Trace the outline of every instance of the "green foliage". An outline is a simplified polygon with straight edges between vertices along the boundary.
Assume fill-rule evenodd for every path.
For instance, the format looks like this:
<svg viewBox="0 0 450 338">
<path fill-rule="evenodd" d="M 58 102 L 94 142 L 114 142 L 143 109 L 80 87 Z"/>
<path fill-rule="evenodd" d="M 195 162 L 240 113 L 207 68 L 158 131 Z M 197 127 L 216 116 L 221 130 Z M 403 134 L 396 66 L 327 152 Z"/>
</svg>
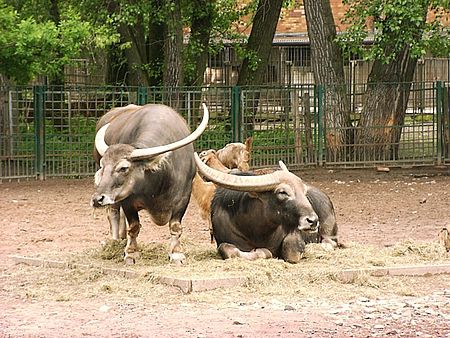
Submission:
<svg viewBox="0 0 450 338">
<path fill-rule="evenodd" d="M 27 83 L 32 80 L 38 75 L 56 76 L 61 70 L 63 66 L 69 64 L 72 59 L 79 57 L 84 49 L 99 47 L 103 47 L 117 40 L 117 34 L 112 34 L 106 27 L 101 25 L 96 27 L 84 21 L 77 12 L 70 8 L 66 9 L 61 16 L 61 21 L 57 23 L 38 15 L 37 18 L 26 16 L 27 11 L 20 13 L 11 6 L 5 4 L 3 0 L 0 1 L 0 73 L 18 83 Z"/>
<path fill-rule="evenodd" d="M 173 0 L 164 1 L 152 0 L 141 2 L 133 2 L 129 0 L 119 0 L 107 3 L 97 0 L 89 0 L 57 2 L 56 15 L 50 1 L 20 0 L 0 0 L 0 73 L 19 83 L 27 83 L 38 75 L 46 75 L 52 77 L 60 75 L 62 68 L 76 58 L 82 57 L 89 53 L 93 56 L 100 49 L 113 45 L 119 56 L 116 61 L 122 65 L 127 62 L 125 50 L 134 47 L 134 43 L 139 42 L 140 47 L 149 43 L 152 25 L 166 23 L 168 14 L 174 7 Z M 195 1 L 181 0 L 183 25 L 187 28 L 191 27 L 193 18 L 206 15 L 213 21 L 210 33 L 209 53 L 214 54 L 222 50 L 223 44 L 231 42 L 238 47 L 238 56 L 247 57 L 245 49 L 246 34 L 251 24 L 251 18 L 257 8 L 258 0 L 243 1 L 231 0 L 204 0 L 205 6 L 199 8 Z M 184 55 L 184 69 L 187 80 L 195 76 L 195 67 L 196 55 L 205 50 L 205 45 L 192 38 Z M 128 65 L 129 69 L 141 69 L 152 78 L 157 78 L 162 71 L 163 65 L 159 62 L 151 62 L 143 59 Z M 127 28 L 134 38 L 133 42 L 119 34 Z M 251 67 L 255 68 L 260 60 L 250 55 Z M 284 6 L 293 6 L 296 2 L 287 0 Z"/>
<path fill-rule="evenodd" d="M 197 151 L 201 151 L 209 149 L 219 149 L 223 147 L 228 143 L 231 142 L 231 133 L 229 124 L 225 122 L 217 122 L 215 123 L 209 123 L 208 131 L 202 134 L 202 135 L 195 143 L 195 148 Z"/>
<path fill-rule="evenodd" d="M 346 54 L 357 54 L 368 60 L 381 60 L 385 63 L 390 63 L 406 45 L 410 47 L 412 58 L 419 58 L 429 51 L 438 56 L 442 55 L 447 56 L 450 50 L 449 28 L 443 25 L 442 16 L 449 13 L 449 5 L 447 1 L 420 0 L 393 0 L 389 1 L 381 0 L 343 0 L 344 4 L 348 5 L 349 9 L 343 22 L 350 25 L 344 33 L 338 37 L 338 42 Z M 366 38 L 373 39 L 373 43 L 368 46 L 363 44 Z M 431 14 L 427 20 L 427 14 Z"/>
<path fill-rule="evenodd" d="M 87 154 L 92 154 L 93 139 L 92 135 L 95 135 L 96 119 L 83 117 L 72 117 L 70 121 L 70 126 L 65 127 L 55 126 L 54 121 L 48 118 L 45 122 L 45 153 L 50 156 L 56 154 L 70 158 L 78 154 L 83 157 Z M 35 151 L 35 127 L 33 121 L 26 121 L 22 118 L 18 126 L 18 134 L 22 136 L 19 143 L 17 145 L 16 152 L 20 154 L 33 154 Z"/>
</svg>

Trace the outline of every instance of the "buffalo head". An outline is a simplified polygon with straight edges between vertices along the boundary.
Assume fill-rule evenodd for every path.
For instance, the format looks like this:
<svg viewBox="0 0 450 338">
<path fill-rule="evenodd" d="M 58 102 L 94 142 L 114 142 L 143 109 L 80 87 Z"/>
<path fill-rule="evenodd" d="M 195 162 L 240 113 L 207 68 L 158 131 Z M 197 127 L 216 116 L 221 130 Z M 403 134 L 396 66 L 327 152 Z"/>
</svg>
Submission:
<svg viewBox="0 0 450 338">
<path fill-rule="evenodd" d="M 254 176 L 246 176 L 228 174 L 214 169 L 204 163 L 195 152 L 195 159 L 199 172 L 207 179 L 224 188 L 237 191 L 246 192 L 253 198 L 261 200 L 263 207 L 271 211 L 274 223 L 281 224 L 292 229 L 295 228 L 308 232 L 318 232 L 319 219 L 310 202 L 307 197 L 307 192 L 308 186 L 297 176 L 289 171 L 281 160 L 280 163 L 281 169 L 269 174 Z"/>
<path fill-rule="evenodd" d="M 101 158 L 100 163 L 100 169 L 96 172 L 95 177 L 96 193 L 92 196 L 91 204 L 95 207 L 99 207 L 116 204 L 129 196 L 136 190 L 136 182 L 144 182 L 144 178 L 147 172 L 158 172 L 165 164 L 165 162 L 172 151 L 183 147 L 191 143 L 199 137 L 205 129 L 208 122 L 209 114 L 205 104 L 203 104 L 204 113 L 202 121 L 196 130 L 185 138 L 169 144 L 147 148 L 138 148 L 128 144 L 119 143 L 108 146 L 105 141 L 105 135 L 110 123 L 108 123 L 99 129 L 95 138 L 95 146 Z"/>
</svg>

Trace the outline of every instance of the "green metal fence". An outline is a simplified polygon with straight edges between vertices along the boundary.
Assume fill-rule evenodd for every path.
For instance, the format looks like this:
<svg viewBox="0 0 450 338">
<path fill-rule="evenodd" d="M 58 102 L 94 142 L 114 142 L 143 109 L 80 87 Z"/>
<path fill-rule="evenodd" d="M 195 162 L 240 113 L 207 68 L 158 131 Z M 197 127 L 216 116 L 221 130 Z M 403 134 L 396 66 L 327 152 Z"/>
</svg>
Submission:
<svg viewBox="0 0 450 338">
<path fill-rule="evenodd" d="M 206 102 L 211 116 L 207 131 L 194 143 L 197 150 L 220 148 L 230 142 L 242 141 L 249 136 L 253 137 L 252 167 L 276 166 L 280 159 L 293 169 L 319 165 L 326 166 L 357 167 L 372 166 L 377 164 L 399 165 L 450 164 L 449 92 L 446 82 L 414 83 L 411 87 L 405 118 L 400 127 L 390 125 L 361 127 L 359 123 L 364 103 L 364 87 L 360 93 L 354 91 L 349 98 L 352 109 L 350 126 L 332 125 L 326 118 L 336 108 L 327 103 L 327 98 L 338 90 L 332 86 L 325 87 L 309 85 L 266 87 L 219 87 L 177 88 L 173 89 L 137 87 L 67 87 L 63 89 L 43 86 L 0 88 L 0 179 L 36 178 L 92 175 L 96 169 L 92 156 L 96 120 L 112 107 L 123 106 L 130 103 L 141 104 L 156 102 L 172 106 L 185 117 L 193 131 L 201 120 L 201 103 Z M 371 159 L 368 149 L 374 144 L 358 144 L 354 141 L 340 144 L 342 151 L 331 153 L 330 148 L 334 141 L 328 136 L 346 133 L 370 133 L 378 128 L 386 131 L 393 128 L 401 128 L 401 138 L 383 145 L 387 149 L 396 149 L 383 156 Z"/>
</svg>

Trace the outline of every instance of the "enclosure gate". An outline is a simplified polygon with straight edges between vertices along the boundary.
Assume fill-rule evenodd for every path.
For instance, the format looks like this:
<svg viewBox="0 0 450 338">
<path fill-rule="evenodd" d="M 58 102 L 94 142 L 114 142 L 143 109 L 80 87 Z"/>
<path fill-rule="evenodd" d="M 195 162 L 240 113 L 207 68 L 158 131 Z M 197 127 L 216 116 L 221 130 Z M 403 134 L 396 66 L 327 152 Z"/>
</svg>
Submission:
<svg viewBox="0 0 450 338">
<path fill-rule="evenodd" d="M 63 89 L 43 86 L 0 88 L 0 179 L 40 178 L 63 176 L 75 177 L 93 175 L 97 169 L 92 156 L 96 121 L 107 111 L 113 107 L 130 104 L 163 103 L 175 107 L 186 119 L 192 131 L 196 128 L 202 117 L 201 103 L 206 102 L 210 112 L 210 119 L 207 129 L 195 143 L 195 150 L 218 149 L 230 142 L 242 142 L 248 137 L 253 137 L 252 167 L 274 167 L 281 160 L 292 170 L 312 166 L 368 167 L 380 164 L 393 166 L 400 165 L 450 164 L 450 116 L 448 83 L 440 82 L 430 83 L 412 83 L 405 117 L 401 127 L 401 138 L 384 146 L 397 150 L 388 156 L 375 159 L 356 155 L 352 148 L 355 144 L 341 144 L 343 151 L 338 154 L 329 152 L 334 140 L 328 136 L 348 131 L 348 127 L 333 125 L 327 118 L 334 108 L 327 103 L 337 90 L 332 86 L 315 86 L 311 85 L 248 87 L 195 87 L 166 89 L 153 87 L 68 87 Z M 354 87 L 349 100 L 351 107 L 351 130 L 360 130 L 359 121 L 363 113 L 365 86 Z M 372 129 L 400 128 L 387 125 L 366 127 L 367 133 Z"/>
</svg>

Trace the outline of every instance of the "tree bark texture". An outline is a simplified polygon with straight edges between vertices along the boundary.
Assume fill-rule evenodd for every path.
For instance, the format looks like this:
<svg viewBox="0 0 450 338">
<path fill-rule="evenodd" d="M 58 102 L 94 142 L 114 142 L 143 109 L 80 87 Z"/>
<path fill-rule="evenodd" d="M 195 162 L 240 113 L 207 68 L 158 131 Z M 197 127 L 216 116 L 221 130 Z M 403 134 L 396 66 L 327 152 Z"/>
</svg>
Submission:
<svg viewBox="0 0 450 338">
<path fill-rule="evenodd" d="M 122 54 L 116 50 L 112 51 L 108 54 L 108 71 L 111 72 L 106 78 L 113 84 L 121 84 L 137 86 L 138 85 L 148 85 L 148 79 L 141 66 L 146 63 L 147 59 L 145 44 L 145 36 L 143 24 L 143 16 L 139 14 L 136 19 L 135 24 L 131 25 L 126 23 L 121 23 L 118 27 L 118 31 L 120 35 L 120 44 L 129 43 L 130 47 L 124 50 Z M 108 2 L 108 11 L 111 15 L 120 11 L 120 7 L 118 3 L 114 1 Z M 126 61 L 124 66 L 120 60 L 123 55 Z"/>
<path fill-rule="evenodd" d="M 146 47 L 146 41 L 145 30 L 143 26 L 143 17 L 139 15 L 136 22 L 133 26 L 122 24 L 119 29 L 121 36 L 124 40 L 124 42 L 130 42 L 130 48 L 125 49 L 125 54 L 128 65 L 128 71 L 126 83 L 130 85 L 137 85 L 146 86 L 149 84 L 149 80 L 145 71 L 143 70 L 142 65 L 147 64 L 148 57 Z"/>
<path fill-rule="evenodd" d="M 247 51 L 253 56 L 244 58 L 239 74 L 237 85 L 256 85 L 261 84 L 266 71 L 269 58 L 272 47 L 273 38 L 275 33 L 281 10 L 283 0 L 260 0 L 258 4 L 256 13 L 254 17 L 251 31 L 247 45 Z M 255 69 L 253 67 L 251 58 L 254 56 L 258 61 Z"/>
<path fill-rule="evenodd" d="M 163 80 L 164 86 L 167 90 L 169 105 L 176 110 L 180 107 L 180 99 L 178 94 L 173 90 L 177 87 L 182 86 L 183 82 L 182 52 L 183 44 L 183 38 L 181 10 L 180 0 L 168 0 L 168 4 L 167 8 L 171 8 L 168 13 L 167 26 L 164 43 L 164 67 Z"/>
<path fill-rule="evenodd" d="M 204 75 L 208 61 L 209 41 L 213 23 L 214 1 L 210 0 L 192 0 L 193 10 L 193 15 L 191 25 L 191 32 L 188 49 L 190 50 L 190 60 L 194 65 L 194 70 L 189 79 L 187 79 L 188 85 L 197 86 L 201 86 L 204 81 Z"/>
<path fill-rule="evenodd" d="M 311 61 L 316 85 L 325 85 L 324 102 L 324 126 L 327 149 L 327 156 L 335 161 L 342 159 L 350 153 L 348 147 L 353 141 L 353 131 L 349 112 L 350 108 L 345 81 L 342 51 L 335 41 L 336 35 L 336 30 L 329 0 L 303 0 L 311 49 Z"/>
<path fill-rule="evenodd" d="M 163 76 L 164 52 L 163 54 L 164 46 L 164 33 L 166 29 L 165 23 L 157 22 L 151 22 L 148 35 L 147 48 L 149 71 L 147 71 L 148 80 L 150 86 L 161 86 L 163 83 Z M 156 8 L 161 8 L 159 3 Z"/>
<path fill-rule="evenodd" d="M 120 44 L 129 43 L 130 47 L 121 52 L 117 47 L 108 53 L 108 69 L 107 82 L 113 84 L 122 84 L 134 86 L 139 86 L 157 85 L 162 83 L 162 71 L 158 73 L 157 69 L 161 69 L 163 61 L 163 46 L 164 24 L 157 22 L 153 19 L 146 25 L 146 21 L 143 14 L 138 14 L 133 24 L 121 23 L 118 28 L 120 36 Z M 112 1 L 108 3 L 108 12 L 111 14 L 118 13 L 120 9 L 119 3 Z M 153 0 L 152 5 L 155 11 L 161 10 L 162 5 L 160 0 Z"/>
<path fill-rule="evenodd" d="M 388 64 L 384 64 L 380 61 L 376 60 L 370 73 L 368 81 L 368 87 L 364 95 L 364 103 L 356 134 L 357 154 L 360 160 L 379 160 L 394 159 L 398 153 L 398 148 L 407 107 L 411 85 L 417 61 L 416 59 L 411 58 L 409 47 L 406 45 L 393 61 Z"/>
</svg>

